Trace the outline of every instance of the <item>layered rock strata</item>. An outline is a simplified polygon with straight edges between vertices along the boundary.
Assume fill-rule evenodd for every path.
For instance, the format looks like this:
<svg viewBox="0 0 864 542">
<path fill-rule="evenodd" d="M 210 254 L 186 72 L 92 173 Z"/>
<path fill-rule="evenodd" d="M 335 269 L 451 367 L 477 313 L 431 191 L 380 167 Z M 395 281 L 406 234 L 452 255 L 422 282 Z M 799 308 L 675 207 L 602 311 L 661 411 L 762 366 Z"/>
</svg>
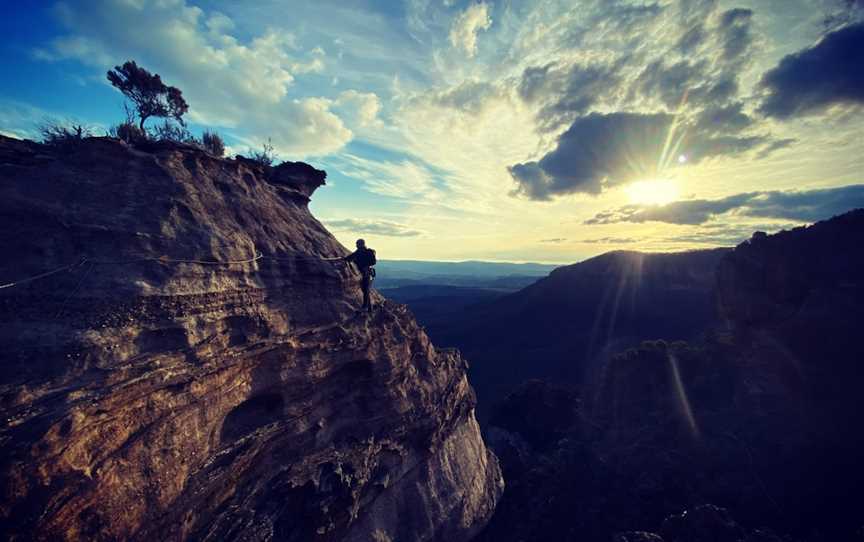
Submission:
<svg viewBox="0 0 864 542">
<path fill-rule="evenodd" d="M 115 140 L 95 137 L 61 149 L 0 137 L 0 246 L 6 257 L 0 266 L 0 284 L 18 283 L 0 290 L 0 337 L 2 341 L 0 530 L 7 539 L 118 540 L 468 540 L 490 517 L 503 486 L 496 458 L 485 448 L 473 412 L 475 401 L 459 352 L 436 349 L 405 307 L 376 298 L 380 308 L 371 316 L 359 314 L 359 274 L 335 260 L 347 252 L 307 210 L 310 195 L 324 180 L 324 173 L 302 163 L 269 168 L 244 160 L 223 160 L 193 148 L 173 145 L 131 148 Z"/>
</svg>

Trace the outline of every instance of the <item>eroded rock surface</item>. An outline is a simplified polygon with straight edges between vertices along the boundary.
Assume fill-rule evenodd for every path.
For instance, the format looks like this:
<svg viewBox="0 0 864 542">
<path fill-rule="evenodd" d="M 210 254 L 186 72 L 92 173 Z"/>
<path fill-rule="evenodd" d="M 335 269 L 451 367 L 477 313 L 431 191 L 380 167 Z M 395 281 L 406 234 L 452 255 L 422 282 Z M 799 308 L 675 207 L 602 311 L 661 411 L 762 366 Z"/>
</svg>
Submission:
<svg viewBox="0 0 864 542">
<path fill-rule="evenodd" d="M 242 160 L 221 160 L 191 148 L 174 146 L 137 149 L 100 137 L 63 150 L 0 137 L 0 246 L 6 257 L 0 266 L 0 284 L 61 268 L 54 275 L 0 290 L 0 338 L 2 342 L 0 531 L 8 539 L 130 540 L 467 540 L 488 521 L 503 487 L 497 460 L 484 446 L 473 412 L 475 401 L 459 352 L 436 349 L 405 307 L 376 299 L 381 306 L 372 316 L 359 315 L 359 274 L 342 264 L 327 260 L 347 253 L 306 208 L 310 196 L 325 174 L 301 163 L 270 169 Z"/>
</svg>

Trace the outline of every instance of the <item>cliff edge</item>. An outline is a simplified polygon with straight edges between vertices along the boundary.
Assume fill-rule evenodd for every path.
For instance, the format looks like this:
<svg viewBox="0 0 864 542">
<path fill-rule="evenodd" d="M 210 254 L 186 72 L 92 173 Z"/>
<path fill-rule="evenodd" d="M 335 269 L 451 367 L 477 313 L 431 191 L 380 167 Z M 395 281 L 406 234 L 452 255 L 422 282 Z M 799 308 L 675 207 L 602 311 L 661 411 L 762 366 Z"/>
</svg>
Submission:
<svg viewBox="0 0 864 542">
<path fill-rule="evenodd" d="M 182 144 L 134 148 L 109 138 L 90 138 L 69 149 L 0 137 L 0 273 L 0 358 L 1 533 L 8 539 L 117 540 L 364 540 L 385 541 L 468 540 L 486 523 L 504 487 L 496 458 L 485 448 L 474 415 L 475 400 L 459 352 L 436 349 L 405 307 L 377 299 L 380 308 L 371 316 L 358 314 L 360 276 L 348 266 L 325 260 L 347 252 L 307 210 L 308 199 L 325 178 L 324 172 L 298 163 L 269 168 L 244 160 L 223 160 Z"/>
</svg>

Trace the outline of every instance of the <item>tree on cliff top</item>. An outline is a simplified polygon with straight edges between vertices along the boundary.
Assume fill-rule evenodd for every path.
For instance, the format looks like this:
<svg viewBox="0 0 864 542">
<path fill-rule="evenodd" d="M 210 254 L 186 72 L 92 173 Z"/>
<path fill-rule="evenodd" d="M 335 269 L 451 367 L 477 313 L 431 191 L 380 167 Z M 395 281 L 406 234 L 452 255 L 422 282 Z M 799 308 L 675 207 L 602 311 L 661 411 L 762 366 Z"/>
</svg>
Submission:
<svg viewBox="0 0 864 542">
<path fill-rule="evenodd" d="M 185 126 L 182 115 L 188 111 L 188 105 L 178 88 L 165 85 L 158 74 L 152 74 L 145 69 L 140 67 L 133 61 L 127 61 L 121 66 L 117 66 L 107 72 L 107 79 L 135 104 L 139 119 L 139 127 L 143 132 L 145 121 L 151 117 L 172 117 Z"/>
</svg>

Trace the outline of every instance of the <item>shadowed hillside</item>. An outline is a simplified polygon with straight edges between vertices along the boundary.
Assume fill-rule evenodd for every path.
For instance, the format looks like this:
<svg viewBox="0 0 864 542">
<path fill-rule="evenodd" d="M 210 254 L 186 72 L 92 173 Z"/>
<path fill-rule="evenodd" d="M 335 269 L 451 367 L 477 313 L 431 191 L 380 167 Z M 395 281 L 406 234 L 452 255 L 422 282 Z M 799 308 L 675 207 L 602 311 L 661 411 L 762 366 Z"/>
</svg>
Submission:
<svg viewBox="0 0 864 542">
<path fill-rule="evenodd" d="M 697 342 L 651 341 L 607 358 L 591 387 L 580 392 L 537 381 L 525 384 L 495 408 L 488 431 L 492 447 L 501 459 L 508 486 L 498 510 L 480 541 L 585 539 L 630 541 L 679 542 L 797 541 L 858 540 L 863 532 L 859 493 L 864 480 L 864 401 L 863 342 L 859 334 L 864 317 L 864 253 L 852 247 L 864 246 L 864 209 L 809 226 L 769 236 L 761 233 L 722 256 L 717 273 L 719 322 Z"/>
<path fill-rule="evenodd" d="M 503 486 L 497 461 L 485 447 L 473 414 L 475 401 L 459 352 L 436 349 L 406 307 L 386 302 L 372 315 L 358 315 L 360 277 L 356 270 L 333 261 L 347 252 L 307 209 L 309 199 L 326 175 L 305 164 L 288 163 L 272 168 L 246 159 L 223 160 L 189 145 L 150 142 L 133 148 L 111 138 L 85 138 L 64 149 L 0 137 L 0 249 L 13 256 L 0 264 L 0 358 L 0 444 L 0 537 L 5 539 L 72 540 L 467 540 L 488 520 Z"/>
<path fill-rule="evenodd" d="M 713 293 L 715 267 L 728 249 L 709 250 L 668 254 L 647 254 L 636 252 L 612 252 L 576 264 L 555 269 L 549 276 L 518 292 L 490 302 L 470 306 L 446 319 L 440 318 L 428 323 L 429 333 L 439 343 L 459 347 L 471 362 L 470 374 L 479 396 L 481 413 L 485 415 L 490 405 L 525 380 L 538 377 L 577 385 L 590 377 L 596 360 L 609 353 L 651 338 L 674 340 L 693 338 L 715 320 Z"/>
</svg>

